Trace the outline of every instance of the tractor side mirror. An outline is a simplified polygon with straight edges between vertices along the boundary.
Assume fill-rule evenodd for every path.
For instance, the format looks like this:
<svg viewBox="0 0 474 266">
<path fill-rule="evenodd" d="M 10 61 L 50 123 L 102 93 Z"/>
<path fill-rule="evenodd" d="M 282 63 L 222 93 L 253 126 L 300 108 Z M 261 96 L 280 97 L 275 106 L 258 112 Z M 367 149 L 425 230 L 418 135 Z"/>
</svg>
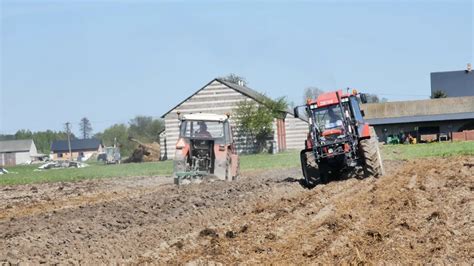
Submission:
<svg viewBox="0 0 474 266">
<path fill-rule="evenodd" d="M 360 110 L 362 117 L 365 117 L 365 111 L 364 110 Z"/>
<path fill-rule="evenodd" d="M 298 111 L 299 107 L 300 106 L 298 106 L 294 108 L 294 116 L 295 118 L 299 118 L 299 109 Z"/>
<path fill-rule="evenodd" d="M 367 102 L 367 95 L 365 93 L 361 93 L 360 96 L 361 102 L 364 104 L 368 103 Z"/>
</svg>

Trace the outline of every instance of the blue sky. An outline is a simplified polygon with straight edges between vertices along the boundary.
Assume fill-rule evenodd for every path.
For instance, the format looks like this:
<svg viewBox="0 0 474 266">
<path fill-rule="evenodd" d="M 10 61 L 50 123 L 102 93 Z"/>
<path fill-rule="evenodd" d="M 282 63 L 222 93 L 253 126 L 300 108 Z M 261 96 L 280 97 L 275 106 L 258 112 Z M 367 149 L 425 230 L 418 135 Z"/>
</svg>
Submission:
<svg viewBox="0 0 474 266">
<path fill-rule="evenodd" d="M 148 115 L 158 117 L 215 77 L 233 73 L 246 77 L 251 87 L 272 97 L 287 96 L 289 100 L 300 104 L 305 86 L 316 86 L 324 90 L 352 87 L 393 100 L 426 99 L 430 94 L 430 72 L 460 70 L 469 62 L 474 63 L 473 21 L 474 1 L 247 1 L 187 1 L 173 2 L 151 1 L 15 1 L 1 0 L 0 106 L 0 133 L 13 133 L 20 129 L 43 130 L 48 129 L 61 130 L 65 121 L 70 121 L 77 132 L 80 117 L 89 117 L 96 132 L 116 123 L 125 123 L 136 115 Z"/>
</svg>

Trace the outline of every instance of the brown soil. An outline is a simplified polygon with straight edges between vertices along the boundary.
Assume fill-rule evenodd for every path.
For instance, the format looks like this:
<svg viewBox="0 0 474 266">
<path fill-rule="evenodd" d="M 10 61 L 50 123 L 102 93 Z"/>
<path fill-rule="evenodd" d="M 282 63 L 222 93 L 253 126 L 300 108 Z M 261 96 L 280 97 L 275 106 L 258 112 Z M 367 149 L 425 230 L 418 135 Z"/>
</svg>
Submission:
<svg viewBox="0 0 474 266">
<path fill-rule="evenodd" d="M 147 263 L 249 263 L 307 264 L 316 262 L 327 263 L 450 263 L 474 264 L 474 194 L 474 157 L 453 157 L 405 161 L 386 161 L 387 175 L 378 179 L 371 178 L 360 180 L 354 178 L 331 182 L 310 190 L 301 186 L 299 169 L 262 171 L 247 174 L 237 182 L 212 182 L 175 187 L 170 177 L 141 177 L 78 182 L 4 187 L 0 187 L 0 263 L 81 263 L 90 264 L 115 262 L 128 264 Z"/>
</svg>

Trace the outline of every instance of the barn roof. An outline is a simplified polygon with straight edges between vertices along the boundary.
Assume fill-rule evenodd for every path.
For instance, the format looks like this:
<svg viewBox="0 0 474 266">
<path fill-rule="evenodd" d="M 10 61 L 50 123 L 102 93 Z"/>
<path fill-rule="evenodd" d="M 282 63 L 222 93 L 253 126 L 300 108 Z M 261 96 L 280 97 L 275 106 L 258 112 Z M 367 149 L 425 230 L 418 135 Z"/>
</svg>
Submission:
<svg viewBox="0 0 474 266">
<path fill-rule="evenodd" d="M 361 108 L 365 111 L 365 118 L 370 124 L 379 125 L 388 124 L 409 123 L 435 121 L 457 120 L 474 119 L 474 99 L 473 95 L 468 97 L 458 97 L 435 99 L 381 103 L 364 104 Z"/>
<path fill-rule="evenodd" d="M 444 114 L 430 115 L 424 115 L 412 116 L 398 117 L 380 118 L 366 119 L 367 122 L 372 125 L 380 125 L 395 124 L 414 123 L 421 122 L 444 121 L 465 120 L 470 119 L 474 119 L 474 112 L 467 112 L 465 113 Z"/>
<path fill-rule="evenodd" d="M 14 140 L 0 141 L 0 152 L 19 152 L 30 151 L 31 146 L 34 140 L 30 139 L 25 139 L 27 140 Z"/>
<path fill-rule="evenodd" d="M 220 78 L 215 78 L 191 95 L 179 103 L 171 109 L 161 116 L 161 118 L 163 118 L 173 110 L 189 99 L 191 98 L 209 85 L 215 81 L 217 81 L 222 84 L 230 88 L 247 96 L 260 103 L 262 103 L 262 99 L 269 98 L 264 95 L 248 87 L 239 85 L 231 82 L 226 81 Z"/>
<path fill-rule="evenodd" d="M 101 144 L 101 141 L 97 139 L 74 139 L 76 140 L 71 140 L 71 151 L 96 150 L 97 150 Z M 51 147 L 51 151 L 53 152 L 68 151 L 69 149 L 68 141 L 66 140 L 57 140 L 52 143 Z"/>
<path fill-rule="evenodd" d="M 268 98 L 266 96 L 250 88 L 245 86 L 241 86 L 237 84 L 230 82 L 224 80 L 220 78 L 218 78 L 214 80 L 216 80 L 230 88 L 231 88 L 255 100 L 260 103 L 263 97 L 263 99 Z"/>
</svg>

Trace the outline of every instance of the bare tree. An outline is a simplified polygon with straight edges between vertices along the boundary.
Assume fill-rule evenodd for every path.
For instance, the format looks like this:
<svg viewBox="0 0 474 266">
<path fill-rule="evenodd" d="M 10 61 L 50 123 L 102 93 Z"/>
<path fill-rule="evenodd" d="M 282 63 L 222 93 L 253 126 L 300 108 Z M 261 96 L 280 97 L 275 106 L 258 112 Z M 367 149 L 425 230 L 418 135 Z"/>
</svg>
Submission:
<svg viewBox="0 0 474 266">
<path fill-rule="evenodd" d="M 247 86 L 248 83 L 244 77 L 237 75 L 233 73 L 231 73 L 226 76 L 220 77 L 220 79 L 224 79 L 222 80 L 227 81 L 235 84 L 240 85 L 239 82 L 245 86 Z"/>
<path fill-rule="evenodd" d="M 82 118 L 79 124 L 80 131 L 83 138 L 84 139 L 86 139 L 90 137 L 92 132 L 92 128 L 91 123 L 88 118 L 84 117 L 85 118 Z"/>
<path fill-rule="evenodd" d="M 308 99 L 313 99 L 317 98 L 320 94 L 324 93 L 324 91 L 316 87 L 308 87 L 304 90 L 303 103 L 306 103 Z"/>
</svg>

